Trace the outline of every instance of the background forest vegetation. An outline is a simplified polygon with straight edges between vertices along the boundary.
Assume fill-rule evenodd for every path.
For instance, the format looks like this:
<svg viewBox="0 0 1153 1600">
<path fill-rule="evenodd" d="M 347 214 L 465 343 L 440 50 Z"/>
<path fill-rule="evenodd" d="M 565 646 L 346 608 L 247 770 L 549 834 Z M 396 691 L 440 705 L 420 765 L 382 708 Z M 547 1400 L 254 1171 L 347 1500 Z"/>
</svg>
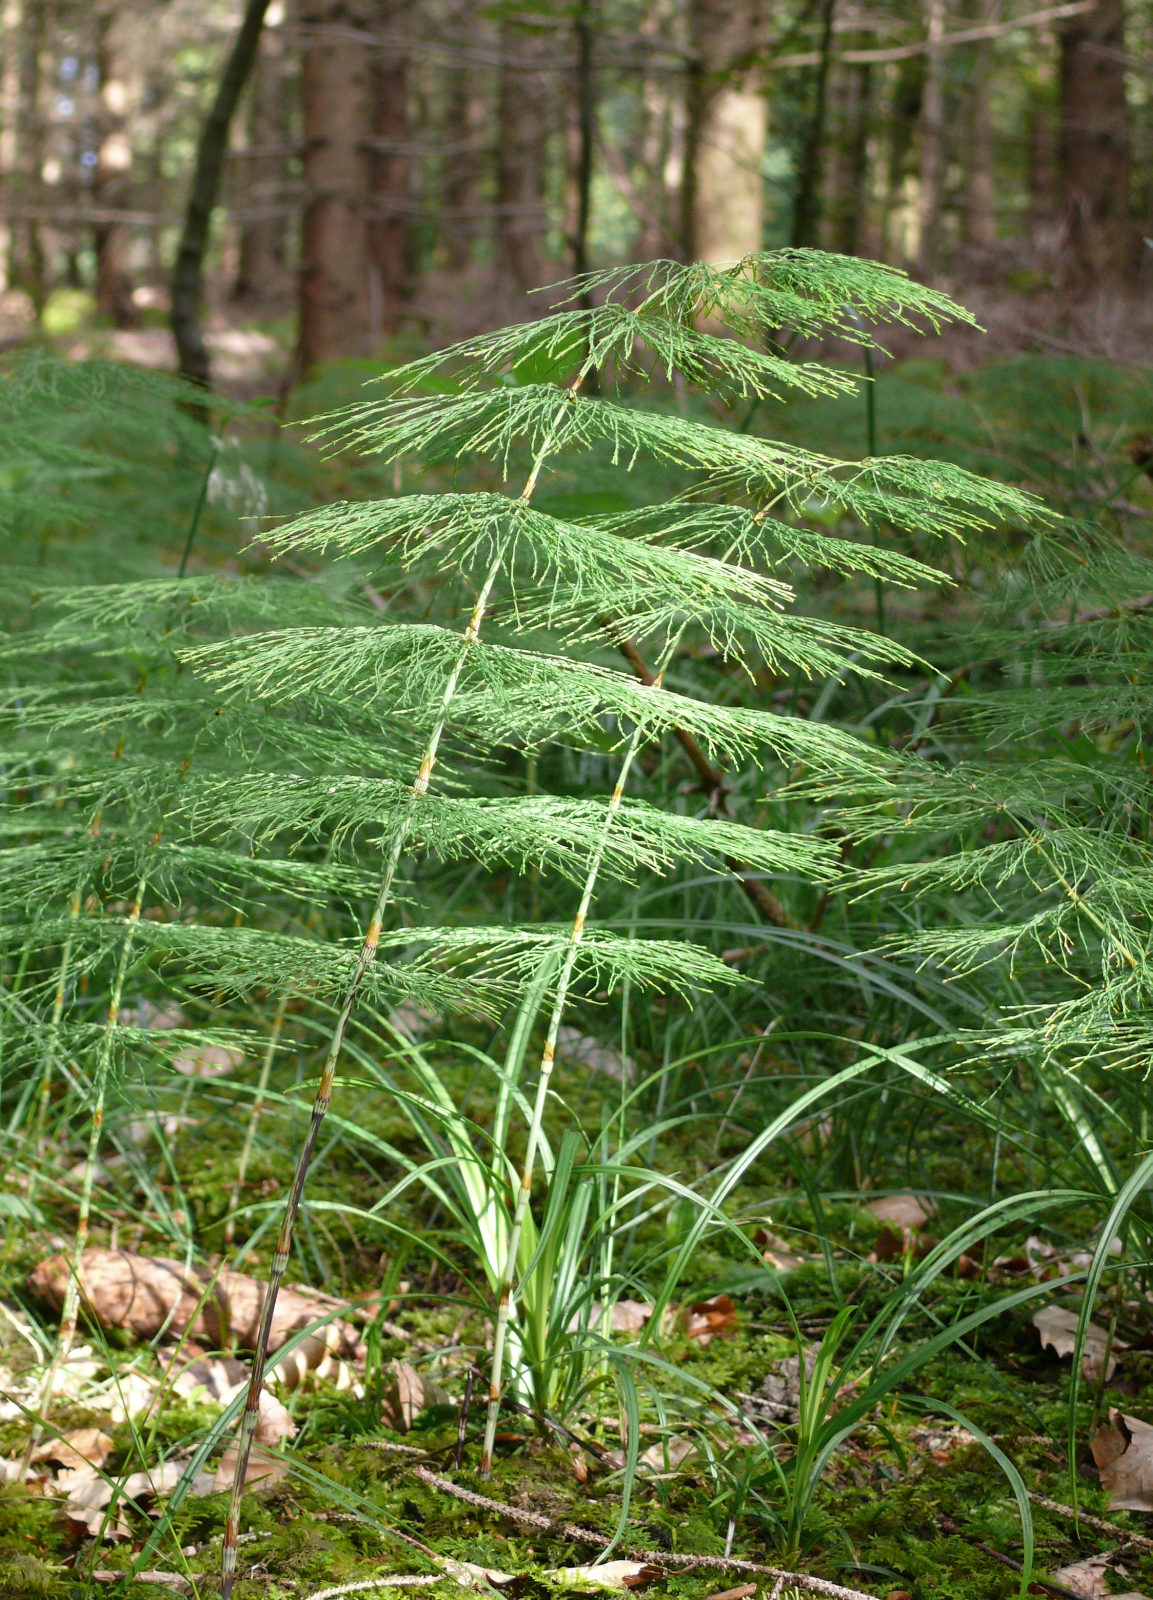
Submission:
<svg viewBox="0 0 1153 1600">
<path fill-rule="evenodd" d="M 1153 651 L 1150 14 L 1142 1 L 583 0 L 537 6 L 371 0 L 4 0 L 0 7 L 0 830 L 0 1596 L 193 1595 L 282 1600 L 421 1587 L 532 1595 L 612 1589 L 705 1600 L 1153 1594 L 1153 1149 L 1149 1127 L 1153 892 L 1146 722 Z"/>
</svg>

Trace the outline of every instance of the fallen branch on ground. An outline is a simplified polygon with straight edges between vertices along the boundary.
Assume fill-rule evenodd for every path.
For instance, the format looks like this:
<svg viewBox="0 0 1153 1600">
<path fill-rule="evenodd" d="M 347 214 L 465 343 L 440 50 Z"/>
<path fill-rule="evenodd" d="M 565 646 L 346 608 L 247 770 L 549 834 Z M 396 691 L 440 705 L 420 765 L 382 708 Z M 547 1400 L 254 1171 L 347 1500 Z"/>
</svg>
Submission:
<svg viewBox="0 0 1153 1600">
<path fill-rule="evenodd" d="M 832 1600 L 874 1600 L 862 1592 L 844 1587 L 806 1574 L 796 1573 L 731 1557 L 647 1551 L 628 1549 L 627 1555 L 638 1562 L 680 1571 L 703 1569 L 744 1572 L 771 1577 L 828 1597 Z M 526 1526 L 575 1542 L 582 1542 L 601 1549 L 608 1548 L 611 1541 L 601 1534 L 569 1524 L 558 1523 L 540 1514 L 524 1511 L 465 1489 L 424 1467 L 414 1467 L 413 1474 L 423 1482 L 466 1503 L 502 1516 Z"/>
<path fill-rule="evenodd" d="M 1027 1491 L 1030 1501 L 1053 1513 L 1083 1523 L 1088 1527 L 1108 1535 L 1116 1535 L 1119 1539 L 1144 1550 L 1153 1550 L 1153 1540 L 1142 1534 L 1123 1528 L 1116 1524 L 1061 1503 L 1055 1502 L 1033 1491 Z"/>
</svg>

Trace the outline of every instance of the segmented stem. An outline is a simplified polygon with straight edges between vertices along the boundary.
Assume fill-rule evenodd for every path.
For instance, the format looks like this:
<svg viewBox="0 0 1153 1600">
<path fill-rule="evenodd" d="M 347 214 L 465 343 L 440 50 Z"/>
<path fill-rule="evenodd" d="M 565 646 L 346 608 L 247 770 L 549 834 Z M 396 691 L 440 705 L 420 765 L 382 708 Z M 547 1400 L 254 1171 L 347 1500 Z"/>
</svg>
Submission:
<svg viewBox="0 0 1153 1600">
<path fill-rule="evenodd" d="M 427 792 L 461 674 L 473 645 L 477 642 L 492 589 L 502 567 L 512 539 L 511 533 L 497 548 L 472 611 L 456 661 L 446 681 L 436 722 L 410 793 L 410 802 L 391 843 L 372 916 L 334 1029 L 313 1106 L 309 1126 L 289 1193 L 273 1258 L 256 1340 L 222 1549 L 221 1600 L 230 1600 L 236 1573 L 240 1514 L 246 1474 L 259 1415 L 259 1402 L 267 1364 L 268 1342 L 278 1293 L 288 1263 L 294 1229 L 320 1128 L 327 1112 L 347 1026 L 364 976 L 375 959 L 384 916 L 402 855 L 415 823 L 417 803 Z M 534 458 L 530 474 L 518 503 L 526 505 L 533 494 L 544 459 L 552 452 L 567 405 L 585 375 L 583 368 L 557 411 L 550 432 Z"/>
<path fill-rule="evenodd" d="M 553 1068 L 558 1035 L 588 915 L 610 833 L 621 804 L 632 765 L 645 739 L 645 725 L 637 724 L 630 738 L 589 866 L 558 981 L 541 1060 L 539 1076 L 526 1149 L 509 1238 L 499 1298 L 493 1348 L 490 1387 L 480 1471 L 483 1478 L 490 1474 L 494 1440 L 502 1393 L 503 1366 L 517 1258 L 530 1195 Z M 683 629 L 665 646 L 652 687 L 659 688 Z"/>
<path fill-rule="evenodd" d="M 240 1199 L 255 1138 L 257 1125 L 263 1108 L 265 1095 L 288 1004 L 289 996 L 287 990 L 281 997 L 275 1014 L 272 1032 L 268 1043 L 246 1132 L 239 1159 L 230 1202 L 230 1213 L 225 1225 L 224 1236 L 226 1249 L 232 1247 L 235 1229 L 235 1215 Z"/>
<path fill-rule="evenodd" d="M 95 1098 L 82 1182 L 77 1226 L 56 1347 L 43 1383 L 37 1421 L 26 1448 L 21 1471 L 26 1469 L 42 1433 L 42 1425 L 48 1416 L 55 1379 L 68 1357 L 75 1335 L 79 1317 L 82 1256 L 89 1236 L 92 1197 L 103 1125 L 109 1067 L 130 955 L 141 913 L 142 902 L 147 879 L 141 878 L 130 910 L 125 936 L 115 974 L 94 1077 Z"/>
</svg>

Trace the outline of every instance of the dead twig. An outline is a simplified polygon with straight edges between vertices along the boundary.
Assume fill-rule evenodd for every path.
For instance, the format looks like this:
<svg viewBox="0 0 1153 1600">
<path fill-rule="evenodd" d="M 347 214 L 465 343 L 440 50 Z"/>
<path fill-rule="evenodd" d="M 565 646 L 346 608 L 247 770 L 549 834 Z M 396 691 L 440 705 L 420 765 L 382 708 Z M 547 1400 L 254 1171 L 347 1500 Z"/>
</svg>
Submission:
<svg viewBox="0 0 1153 1600">
<path fill-rule="evenodd" d="M 627 1553 L 630 1559 L 678 1573 L 696 1569 L 743 1572 L 771 1577 L 827 1597 L 831 1600 L 874 1600 L 862 1592 L 844 1587 L 806 1574 L 789 1572 L 769 1566 L 728 1557 L 648 1551 L 629 1549 Z M 524 1511 L 466 1489 L 424 1467 L 415 1467 L 413 1472 L 422 1482 L 468 1504 L 554 1536 L 604 1549 L 612 1542 L 604 1535 L 569 1524 L 558 1523 L 537 1513 Z"/>
<path fill-rule="evenodd" d="M 1133 1532 L 1109 1521 L 1051 1500 L 1033 1491 L 1027 1491 L 1031 1502 L 1055 1514 L 1077 1521 L 1094 1530 L 1111 1536 L 1115 1535 L 1120 1539 L 1134 1546 L 1148 1551 L 1153 1550 L 1153 1540 L 1139 1533 Z"/>
</svg>

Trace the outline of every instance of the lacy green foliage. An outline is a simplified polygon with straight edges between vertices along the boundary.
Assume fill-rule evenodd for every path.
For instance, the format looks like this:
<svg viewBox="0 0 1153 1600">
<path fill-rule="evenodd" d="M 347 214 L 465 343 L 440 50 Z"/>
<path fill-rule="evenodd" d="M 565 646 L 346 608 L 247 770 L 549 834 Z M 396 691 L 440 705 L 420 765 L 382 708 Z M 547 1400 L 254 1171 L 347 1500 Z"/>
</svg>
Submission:
<svg viewBox="0 0 1153 1600">
<path fill-rule="evenodd" d="M 596 650 L 634 635 L 660 653 L 696 637 L 736 659 L 825 679 L 852 653 L 878 670 L 913 661 L 898 643 L 782 612 L 792 591 L 763 564 L 784 552 L 915 579 L 919 568 L 779 520 L 814 495 L 923 533 L 1033 514 L 1025 497 L 957 470 L 894 459 L 851 466 L 620 397 L 579 394 L 590 367 L 642 374 L 654 365 L 715 389 L 761 395 L 769 383 L 835 391 L 848 381 L 745 343 L 759 329 L 844 330 L 848 319 L 958 315 L 944 299 L 881 267 L 788 251 L 721 272 L 663 264 L 613 279 L 607 304 L 498 333 L 388 374 L 395 398 L 361 405 L 323 425 L 322 435 L 382 456 L 511 461 L 527 448 L 529 485 L 520 497 L 454 492 L 318 508 L 263 537 L 274 549 L 376 557 L 392 577 L 387 612 L 371 611 L 349 566 L 345 581 L 170 579 L 58 591 L 48 597 L 60 620 L 13 635 L 10 761 L 26 775 L 6 854 L 10 949 L 34 950 L 22 1003 L 31 1007 L 125 962 L 134 977 L 191 995 L 268 989 L 336 998 L 352 978 L 358 910 L 372 898 L 373 856 L 402 844 L 435 857 L 546 870 L 580 882 L 591 866 L 623 879 L 735 854 L 756 870 L 828 877 L 835 857 L 821 840 L 642 805 L 519 793 L 513 751 L 559 741 L 603 748 L 686 730 L 716 759 L 776 758 L 837 772 L 870 767 L 871 755 L 831 728 L 649 685 L 596 657 Z M 366 981 L 371 998 L 496 1013 L 570 936 L 564 928 L 435 924 L 386 928 Z M 624 465 L 641 451 L 698 473 L 691 500 L 602 523 L 547 516 L 528 503 L 551 460 L 607 440 Z M 581 939 L 573 979 L 591 994 L 627 982 L 693 989 L 735 975 L 702 948 L 596 928 Z M 498 636 L 479 639 L 449 616 L 412 618 L 412 585 L 430 572 L 490 593 Z M 412 790 L 421 742 L 445 738 L 451 789 Z M 68 1005 L 52 1024 L 66 1049 L 83 1052 L 99 1026 Z M 499 754 L 506 793 L 468 793 L 488 753 Z M 738 490 L 743 504 L 717 504 L 720 487 Z M 563 648 L 536 647 L 542 629 Z"/>
</svg>

